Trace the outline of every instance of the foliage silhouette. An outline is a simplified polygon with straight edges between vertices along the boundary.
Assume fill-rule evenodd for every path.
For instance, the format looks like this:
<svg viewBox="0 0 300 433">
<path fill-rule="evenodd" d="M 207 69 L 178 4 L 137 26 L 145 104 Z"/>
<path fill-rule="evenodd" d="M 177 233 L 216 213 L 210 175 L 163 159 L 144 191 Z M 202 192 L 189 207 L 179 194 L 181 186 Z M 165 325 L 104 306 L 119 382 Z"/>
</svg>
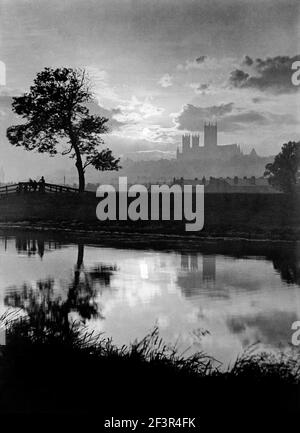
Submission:
<svg viewBox="0 0 300 433">
<path fill-rule="evenodd" d="M 12 145 L 21 146 L 30 151 L 35 150 L 41 153 L 48 153 L 53 156 L 59 153 L 63 155 L 70 155 L 70 158 L 75 158 L 75 164 L 78 172 L 79 182 L 79 191 L 85 191 L 85 169 L 91 165 L 98 170 L 104 171 L 109 170 L 119 170 L 119 160 L 113 157 L 111 150 L 107 149 L 98 150 L 98 146 L 104 143 L 100 135 L 107 132 L 107 118 L 90 114 L 87 105 L 95 101 L 94 100 L 85 70 L 66 68 L 46 68 L 38 74 L 34 81 L 34 85 L 30 87 L 30 92 L 18 97 L 14 97 L 12 106 L 14 112 L 26 120 L 26 123 L 12 126 L 7 129 L 7 137 Z"/>
<path fill-rule="evenodd" d="M 187 357 L 177 352 L 176 347 L 170 347 L 161 340 L 157 327 L 140 341 L 136 341 L 128 346 L 116 347 L 111 340 L 89 332 L 78 324 L 72 323 L 67 334 L 50 321 L 44 331 L 40 333 L 40 314 L 23 317 L 10 318 L 8 314 L 0 319 L 6 327 L 7 345 L 1 350 L 0 365 L 4 379 L 0 384 L 0 412 L 10 411 L 34 413 L 65 413 L 69 416 L 89 413 L 115 417 L 130 413 L 153 416 L 164 410 L 164 416 L 185 416 L 186 413 L 200 417 L 202 423 L 207 420 L 210 427 L 214 414 L 231 414 L 230 420 L 232 424 L 232 415 L 244 417 L 251 414 L 249 419 L 257 422 L 264 415 L 269 424 L 274 411 L 286 420 L 287 415 L 296 414 L 299 407 L 300 364 L 298 356 L 279 353 L 269 353 L 253 347 L 244 352 L 228 370 L 222 371 L 214 359 L 202 352 Z"/>
<path fill-rule="evenodd" d="M 283 144 L 281 151 L 278 155 L 275 156 L 274 162 L 266 165 L 264 176 L 268 177 L 269 183 L 274 187 L 286 193 L 290 193 L 294 192 L 297 179 L 297 174 L 299 169 L 300 161 L 300 142 L 291 142 Z"/>
<path fill-rule="evenodd" d="M 84 269 L 83 263 L 84 253 L 84 244 L 78 244 L 77 262 L 75 266 L 74 275 L 72 280 L 68 287 L 66 296 L 58 295 L 55 291 L 55 282 L 53 278 L 38 281 L 35 288 L 25 283 L 22 287 L 9 291 L 4 300 L 5 305 L 23 310 L 29 318 L 37 318 L 40 328 L 40 332 L 44 332 L 50 324 L 53 329 L 55 328 L 58 333 L 62 332 L 63 335 L 68 335 L 72 321 L 71 314 L 76 313 L 79 315 L 80 321 L 84 323 L 93 318 L 102 318 L 96 299 L 98 294 L 99 286 L 98 284 L 108 286 L 112 275 L 116 267 L 106 267 L 101 265 L 91 269 L 91 271 Z"/>
</svg>

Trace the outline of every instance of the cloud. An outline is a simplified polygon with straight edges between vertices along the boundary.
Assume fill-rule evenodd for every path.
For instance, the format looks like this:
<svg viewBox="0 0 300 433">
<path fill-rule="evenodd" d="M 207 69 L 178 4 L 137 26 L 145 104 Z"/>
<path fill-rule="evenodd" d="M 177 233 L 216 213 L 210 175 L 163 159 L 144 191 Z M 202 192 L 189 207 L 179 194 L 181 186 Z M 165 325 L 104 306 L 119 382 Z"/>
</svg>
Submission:
<svg viewBox="0 0 300 433">
<path fill-rule="evenodd" d="M 198 90 L 203 91 L 203 90 L 207 90 L 209 88 L 209 84 L 204 84 L 206 83 L 202 84 L 198 86 Z"/>
<path fill-rule="evenodd" d="M 286 125 L 297 125 L 299 124 L 299 120 L 297 116 L 295 114 L 287 113 L 281 114 L 273 113 L 269 113 L 267 114 L 269 122 L 272 123 L 281 125 L 285 124 Z"/>
<path fill-rule="evenodd" d="M 231 103 L 202 107 L 189 104 L 183 107 L 182 111 L 174 117 L 175 124 L 179 130 L 198 131 L 202 130 L 204 121 L 218 121 L 218 130 L 224 132 L 239 131 L 249 127 L 277 124 L 277 123 L 292 125 L 297 123 L 296 117 L 290 114 L 278 114 L 238 108 L 231 101 Z"/>
<path fill-rule="evenodd" d="M 107 72 L 98 68 L 94 66 L 87 66 L 86 69 L 90 80 L 92 84 L 92 90 L 96 97 L 100 105 L 104 99 L 105 100 L 115 102 L 113 103 L 119 102 L 120 99 L 116 92 L 115 88 L 109 84 L 109 77 Z"/>
<path fill-rule="evenodd" d="M 218 58 L 205 56 L 201 56 L 197 58 L 192 60 L 187 60 L 182 64 L 178 64 L 176 68 L 180 71 L 188 71 L 193 69 L 207 71 L 217 71 L 215 70 L 222 71 L 228 69 L 226 68 L 231 68 L 238 64 L 237 59 L 232 57 L 228 57 Z"/>
<path fill-rule="evenodd" d="M 292 57 L 286 56 L 269 57 L 265 59 L 258 58 L 254 60 L 246 55 L 242 64 L 248 67 L 249 72 L 247 72 L 242 69 L 236 69 L 231 72 L 229 80 L 229 85 L 236 88 L 251 88 L 269 92 L 275 94 L 291 93 L 299 90 L 299 87 L 293 85 L 291 81 L 292 71 L 291 66 L 293 62 L 300 59 L 300 55 L 297 55 Z"/>
<path fill-rule="evenodd" d="M 199 57 L 195 59 L 196 63 L 200 64 L 204 62 L 207 58 L 207 57 L 206 55 L 203 55 L 199 56 Z"/>
<path fill-rule="evenodd" d="M 166 88 L 171 86 L 174 84 L 172 83 L 173 77 L 169 74 L 164 74 L 160 79 L 158 82 L 163 88 Z"/>
<path fill-rule="evenodd" d="M 207 83 L 190 83 L 189 86 L 191 88 L 195 91 L 196 94 L 200 94 L 204 95 L 211 91 L 211 85 Z"/>
<path fill-rule="evenodd" d="M 124 139 L 140 139 L 150 142 L 165 143 L 173 141 L 172 132 L 176 131 L 175 126 L 171 123 L 169 117 L 167 122 L 171 126 L 165 125 L 163 126 L 157 123 L 163 121 L 162 113 L 164 113 L 165 109 L 154 104 L 152 96 L 141 99 L 133 95 L 131 99 L 122 101 L 117 108 L 119 111 L 114 114 L 114 119 L 124 124 L 118 131 L 114 131 L 114 135 Z"/>
<path fill-rule="evenodd" d="M 177 134 L 177 130 L 173 127 L 167 128 L 162 126 L 158 124 L 150 124 L 137 123 L 133 124 L 127 124 L 119 131 L 114 132 L 114 136 L 117 136 L 124 139 L 137 140 L 144 140 L 148 142 L 159 143 L 163 144 L 170 143 L 174 143 L 173 135 Z"/>
<path fill-rule="evenodd" d="M 164 112 L 164 108 L 157 106 L 151 103 L 151 98 L 146 98 L 143 100 L 139 100 L 136 96 L 132 96 L 130 100 L 122 102 L 118 107 L 120 110 L 120 112 L 114 116 L 116 119 L 122 122 L 129 123 L 135 123 L 144 121 L 149 118 L 159 116 Z"/>
<path fill-rule="evenodd" d="M 176 148 L 173 141 L 171 142 L 168 138 L 168 141 L 159 140 L 159 142 L 153 133 L 154 140 L 151 139 L 151 136 L 143 136 L 139 135 L 138 137 L 134 134 L 130 135 L 130 133 L 128 130 L 128 134 L 124 135 L 116 134 L 110 134 L 104 139 L 107 144 L 113 151 L 115 155 L 122 155 L 130 153 L 144 152 L 148 152 L 149 154 L 153 151 L 158 151 L 167 152 L 171 155 L 173 155 Z"/>
<path fill-rule="evenodd" d="M 254 97 L 253 99 L 252 97 L 252 102 L 256 104 L 257 103 L 259 103 L 263 101 L 263 98 L 258 97 Z"/>
<path fill-rule="evenodd" d="M 239 123 L 239 124 L 244 123 L 257 123 L 262 124 L 266 123 L 266 119 L 265 115 L 253 110 L 249 110 L 237 114 L 233 114 L 223 119 L 227 121 L 225 122 L 230 122 L 234 124 Z"/>
<path fill-rule="evenodd" d="M 227 113 L 231 112 L 233 108 L 233 103 L 229 103 L 225 104 L 221 104 L 218 106 L 214 106 L 202 107 L 189 104 L 186 105 L 175 119 L 176 124 L 178 129 L 183 130 L 197 131 L 202 129 L 202 125 L 204 121 L 210 120 L 213 118 L 219 118 Z"/>
<path fill-rule="evenodd" d="M 108 109 L 101 106 L 94 102 L 95 103 L 91 103 L 87 104 L 90 114 L 108 118 L 109 119 L 108 124 L 108 126 L 110 131 L 116 130 L 125 125 L 125 122 L 120 122 L 122 121 L 117 120 L 116 116 L 121 115 L 121 112 L 122 113 L 120 108 L 116 108 Z"/>
<path fill-rule="evenodd" d="M 247 55 L 246 55 L 243 61 L 243 64 L 247 66 L 252 66 L 254 62 L 252 58 L 251 58 Z"/>
<path fill-rule="evenodd" d="M 232 86 L 235 87 L 249 87 L 244 85 L 248 79 L 249 78 L 249 74 L 239 69 L 235 69 L 237 70 L 232 71 L 230 77 L 230 84 L 234 85 Z"/>
</svg>

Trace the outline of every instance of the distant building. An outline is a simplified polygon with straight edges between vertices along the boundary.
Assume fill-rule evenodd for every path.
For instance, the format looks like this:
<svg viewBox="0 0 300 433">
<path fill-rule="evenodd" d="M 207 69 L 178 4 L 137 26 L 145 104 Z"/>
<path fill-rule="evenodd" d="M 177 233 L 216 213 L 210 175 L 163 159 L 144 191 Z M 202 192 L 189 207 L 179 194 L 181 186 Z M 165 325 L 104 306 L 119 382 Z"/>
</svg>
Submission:
<svg viewBox="0 0 300 433">
<path fill-rule="evenodd" d="M 252 176 L 247 178 L 246 176 L 242 178 L 236 176 L 232 178 L 230 177 L 223 178 L 221 177 L 219 178 L 211 177 L 207 179 L 205 177 L 201 178 L 190 179 L 180 178 L 174 178 L 171 184 L 178 184 L 182 186 L 186 185 L 190 185 L 194 186 L 199 185 L 205 185 L 205 193 L 217 193 L 215 192 L 224 193 L 281 193 L 277 190 L 271 186 L 266 178 L 262 177 L 258 177 Z"/>
<path fill-rule="evenodd" d="M 178 148 L 176 156 L 178 161 L 200 160 L 205 161 L 205 160 L 210 161 L 221 160 L 222 162 L 230 160 L 235 157 L 244 156 L 238 144 L 218 145 L 217 132 L 217 123 L 204 123 L 204 146 L 199 146 L 199 134 L 194 135 L 186 134 L 182 136 L 182 152 Z M 249 155 L 254 158 L 259 158 L 254 149 Z"/>
</svg>

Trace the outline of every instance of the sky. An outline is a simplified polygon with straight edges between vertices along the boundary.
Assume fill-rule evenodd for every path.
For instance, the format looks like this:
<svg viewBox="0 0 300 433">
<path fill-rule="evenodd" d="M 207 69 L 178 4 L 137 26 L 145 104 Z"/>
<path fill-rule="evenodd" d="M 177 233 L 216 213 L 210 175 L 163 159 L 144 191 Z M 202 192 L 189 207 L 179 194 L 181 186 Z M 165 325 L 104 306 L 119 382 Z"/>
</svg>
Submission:
<svg viewBox="0 0 300 433">
<path fill-rule="evenodd" d="M 36 155 L 14 147 L 8 143 L 5 133 L 7 127 L 18 122 L 11 109 L 11 98 L 28 91 L 36 74 L 45 67 L 81 67 L 88 71 L 97 103 L 97 111 L 110 118 L 110 132 L 105 138 L 105 142 L 118 156 L 134 152 L 157 151 L 164 157 L 170 157 L 181 142 L 181 135 L 186 132 L 200 132 L 200 142 L 203 143 L 203 121 L 218 121 L 219 144 L 238 143 L 247 154 L 254 146 L 259 155 L 277 154 L 283 142 L 299 139 L 299 88 L 291 83 L 291 64 L 300 57 L 299 36 L 300 8 L 298 0 L 38 0 L 0 0 L 0 60 L 6 67 L 6 85 L 0 81 L 0 163 L 5 169 L 6 181 L 37 176 L 49 171 L 71 167 L 73 162 L 61 157 L 51 158 L 46 155 Z"/>
</svg>

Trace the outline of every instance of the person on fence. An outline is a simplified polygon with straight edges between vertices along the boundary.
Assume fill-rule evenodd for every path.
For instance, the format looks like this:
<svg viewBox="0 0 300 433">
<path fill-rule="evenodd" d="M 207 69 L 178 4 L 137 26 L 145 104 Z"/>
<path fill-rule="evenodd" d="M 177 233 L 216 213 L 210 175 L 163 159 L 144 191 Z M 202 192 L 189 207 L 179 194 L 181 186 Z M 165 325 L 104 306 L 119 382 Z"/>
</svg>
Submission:
<svg viewBox="0 0 300 433">
<path fill-rule="evenodd" d="M 31 191 L 35 192 L 37 188 L 37 184 L 36 180 L 32 180 L 30 177 L 29 182 L 29 191 Z"/>
<path fill-rule="evenodd" d="M 29 183 L 28 181 L 29 185 L 29 191 L 32 190 L 33 190 L 33 181 L 30 177 L 29 179 Z"/>
<path fill-rule="evenodd" d="M 44 176 L 42 176 L 38 183 L 39 188 L 39 192 L 45 192 L 45 181 Z"/>
<path fill-rule="evenodd" d="M 22 193 L 23 187 L 22 189 L 22 185 L 23 184 L 19 183 L 16 190 L 18 194 L 19 193 Z"/>
<path fill-rule="evenodd" d="M 38 187 L 36 180 L 32 180 L 30 177 L 29 182 L 29 190 L 35 192 L 37 189 L 37 185 Z"/>
</svg>

